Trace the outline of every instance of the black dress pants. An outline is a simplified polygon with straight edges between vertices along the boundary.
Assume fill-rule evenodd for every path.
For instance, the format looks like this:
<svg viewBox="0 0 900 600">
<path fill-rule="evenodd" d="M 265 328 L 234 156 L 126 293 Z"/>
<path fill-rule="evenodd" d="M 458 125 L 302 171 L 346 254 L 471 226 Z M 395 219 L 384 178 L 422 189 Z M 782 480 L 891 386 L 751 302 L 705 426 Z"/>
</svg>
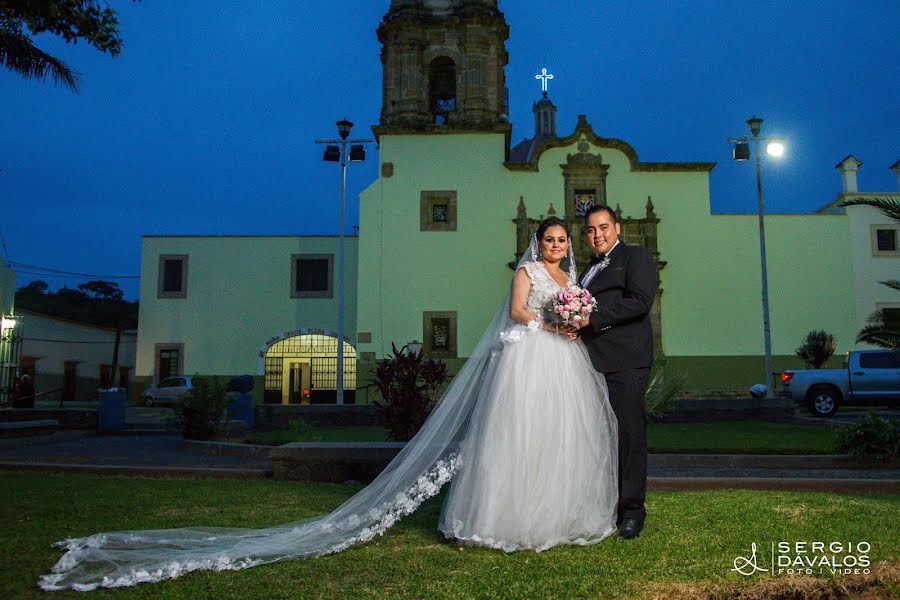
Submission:
<svg viewBox="0 0 900 600">
<path fill-rule="evenodd" d="M 626 518 L 633 518 L 643 523 L 646 514 L 644 505 L 646 490 L 647 467 L 646 418 L 643 399 L 648 381 L 649 368 L 640 368 L 604 373 L 609 391 L 609 400 L 618 422 L 618 441 L 619 449 L 618 464 L 619 486 L 618 525 Z"/>
</svg>

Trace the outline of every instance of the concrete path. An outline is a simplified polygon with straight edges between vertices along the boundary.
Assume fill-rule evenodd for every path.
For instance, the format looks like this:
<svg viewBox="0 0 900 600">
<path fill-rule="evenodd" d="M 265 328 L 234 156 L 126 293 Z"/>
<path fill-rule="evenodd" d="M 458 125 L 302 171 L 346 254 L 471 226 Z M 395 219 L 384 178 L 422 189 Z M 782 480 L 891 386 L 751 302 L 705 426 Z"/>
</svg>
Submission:
<svg viewBox="0 0 900 600">
<path fill-rule="evenodd" d="M 44 470 L 70 470 L 106 472 L 128 472 L 136 475 L 161 474 L 197 476 L 207 472 L 214 477 L 222 477 L 230 473 L 239 478 L 270 475 L 271 469 L 268 459 L 249 456 L 215 455 L 195 450 L 179 435 L 164 434 L 150 435 L 101 435 L 83 432 L 63 432 L 51 435 L 0 440 L 0 468 L 24 469 L 31 465 Z"/>
<path fill-rule="evenodd" d="M 60 432 L 48 435 L 0 440 L 0 470 L 33 470 L 124 474 L 135 476 L 161 476 L 229 478 L 263 478 L 272 476 L 272 465 L 264 448 L 254 448 L 236 444 L 222 444 L 184 441 L 180 435 L 166 434 L 144 435 L 100 435 L 90 432 Z M 676 455 L 650 455 L 648 488 L 652 490 L 694 490 L 720 488 L 739 488 L 789 490 L 793 489 L 850 492 L 900 493 L 900 470 L 893 468 L 864 469 L 829 467 L 820 463 L 812 468 L 796 468 L 796 459 L 786 463 L 782 457 L 743 457 L 702 455 L 692 459 Z"/>
</svg>

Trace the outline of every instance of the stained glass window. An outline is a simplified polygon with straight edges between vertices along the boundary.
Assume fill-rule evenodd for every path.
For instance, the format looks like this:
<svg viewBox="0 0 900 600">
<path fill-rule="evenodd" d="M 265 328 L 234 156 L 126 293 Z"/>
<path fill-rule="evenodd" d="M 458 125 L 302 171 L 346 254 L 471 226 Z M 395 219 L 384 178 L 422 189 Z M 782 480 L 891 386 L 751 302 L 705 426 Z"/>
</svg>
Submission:
<svg viewBox="0 0 900 600">
<path fill-rule="evenodd" d="M 596 204 L 596 195 L 594 190 L 575 190 L 574 194 L 575 216 L 584 216 L 588 210 Z"/>
</svg>

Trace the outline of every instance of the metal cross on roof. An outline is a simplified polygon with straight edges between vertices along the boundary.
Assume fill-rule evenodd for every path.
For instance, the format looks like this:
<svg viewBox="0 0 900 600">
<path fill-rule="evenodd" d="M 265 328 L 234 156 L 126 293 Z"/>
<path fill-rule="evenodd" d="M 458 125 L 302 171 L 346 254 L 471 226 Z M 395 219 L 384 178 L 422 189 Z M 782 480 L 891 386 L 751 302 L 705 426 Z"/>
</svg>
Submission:
<svg viewBox="0 0 900 600">
<path fill-rule="evenodd" d="M 537 75 L 535 75 L 535 79 L 540 79 L 542 87 L 542 92 L 546 95 L 548 88 L 548 80 L 553 79 L 554 75 L 548 73 L 546 68 L 542 68 L 541 73 Z"/>
</svg>

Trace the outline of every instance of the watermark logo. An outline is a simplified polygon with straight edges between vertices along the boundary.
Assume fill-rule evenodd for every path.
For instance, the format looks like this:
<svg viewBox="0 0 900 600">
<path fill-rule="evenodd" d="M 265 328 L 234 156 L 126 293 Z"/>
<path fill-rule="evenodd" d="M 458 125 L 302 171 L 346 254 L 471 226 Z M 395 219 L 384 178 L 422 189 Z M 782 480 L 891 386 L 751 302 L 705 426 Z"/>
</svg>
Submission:
<svg viewBox="0 0 900 600">
<path fill-rule="evenodd" d="M 738 572 L 746 576 L 750 576 L 758 572 L 769 572 L 770 570 L 766 568 L 762 568 L 758 566 L 757 557 L 757 546 L 754 541 L 751 545 L 752 552 L 749 558 L 741 556 L 736 557 L 733 563 L 735 567 L 730 570 Z"/>
<path fill-rule="evenodd" d="M 751 553 L 749 557 L 740 555 L 734 558 L 732 571 L 748 576 L 761 572 L 777 575 L 828 575 L 869 574 L 871 563 L 869 555 L 872 545 L 868 542 L 779 541 L 771 543 L 768 564 L 764 563 L 764 556 L 755 542 L 751 543 Z"/>
</svg>

